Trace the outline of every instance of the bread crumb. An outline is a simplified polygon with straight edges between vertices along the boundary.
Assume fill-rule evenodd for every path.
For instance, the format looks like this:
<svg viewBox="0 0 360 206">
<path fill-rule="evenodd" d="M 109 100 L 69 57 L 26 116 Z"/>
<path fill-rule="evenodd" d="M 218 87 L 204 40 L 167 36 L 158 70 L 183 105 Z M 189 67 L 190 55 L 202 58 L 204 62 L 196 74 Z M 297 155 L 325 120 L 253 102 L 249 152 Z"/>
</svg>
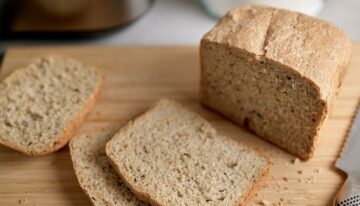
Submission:
<svg viewBox="0 0 360 206">
<path fill-rule="evenodd" d="M 315 173 L 319 174 L 320 173 L 320 169 L 318 167 L 316 170 L 315 168 Z"/>
<path fill-rule="evenodd" d="M 284 200 L 284 198 L 280 198 L 280 201 L 283 202 Z"/>
<path fill-rule="evenodd" d="M 300 159 L 296 157 L 297 158 L 295 158 L 292 160 L 292 164 L 296 164 L 300 163 Z"/>
<path fill-rule="evenodd" d="M 281 178 L 286 182 L 288 182 L 288 178 L 286 177 Z"/>
<path fill-rule="evenodd" d="M 304 171 L 300 170 L 296 173 L 301 174 L 303 174 L 303 172 Z"/>
<path fill-rule="evenodd" d="M 264 199 L 259 202 L 260 204 L 261 205 L 266 206 L 270 206 L 270 203 L 266 200 Z"/>
<path fill-rule="evenodd" d="M 282 202 L 276 202 L 278 203 L 273 203 L 273 206 L 282 206 L 283 205 Z"/>
<path fill-rule="evenodd" d="M 18 203 L 21 204 L 25 204 L 29 201 L 28 200 L 27 198 L 22 198 L 18 200 Z"/>
<path fill-rule="evenodd" d="M 315 178 L 312 176 L 306 180 L 305 183 L 308 183 L 306 184 L 311 183 L 313 184 L 315 182 Z"/>
<path fill-rule="evenodd" d="M 284 187 L 284 190 L 288 190 L 288 187 Z"/>
</svg>

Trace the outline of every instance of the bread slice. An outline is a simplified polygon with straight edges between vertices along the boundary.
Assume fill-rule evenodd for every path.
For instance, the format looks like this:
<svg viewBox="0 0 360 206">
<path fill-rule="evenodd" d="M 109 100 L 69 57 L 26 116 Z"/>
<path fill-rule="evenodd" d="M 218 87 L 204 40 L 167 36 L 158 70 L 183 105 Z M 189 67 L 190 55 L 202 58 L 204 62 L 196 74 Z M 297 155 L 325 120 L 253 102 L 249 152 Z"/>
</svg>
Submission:
<svg viewBox="0 0 360 206">
<path fill-rule="evenodd" d="M 137 199 L 129 189 L 122 182 L 114 171 L 113 171 L 105 153 L 105 144 L 113 135 L 116 131 L 115 127 L 89 134 L 85 134 L 74 137 L 70 142 L 69 147 L 72 161 L 79 184 L 91 201 L 96 206 L 107 206 L 111 205 L 124 206 L 136 206 L 147 205 Z"/>
<path fill-rule="evenodd" d="M 15 71 L 3 80 L 0 84 L 0 143 L 4 145 L 29 155 L 44 155 L 55 151 L 64 146 L 73 135 L 84 119 L 87 113 L 93 105 L 101 90 L 103 83 L 103 77 L 95 67 L 86 65 L 76 60 L 71 59 L 58 56 L 47 56 L 49 57 L 39 58 L 26 67 Z"/>
<path fill-rule="evenodd" d="M 159 205 L 163 206 L 174 205 L 184 206 L 189 205 L 198 205 L 237 206 L 244 201 L 252 189 L 264 179 L 269 169 L 269 163 L 267 159 L 245 146 L 218 134 L 208 122 L 196 114 L 187 110 L 177 103 L 170 100 L 161 100 L 150 110 L 120 130 L 106 145 L 106 153 L 119 175 L 139 199 L 149 202 L 153 205 Z"/>
<path fill-rule="evenodd" d="M 201 100 L 204 105 L 218 112 L 240 124 L 267 140 L 285 149 L 291 153 L 303 159 L 309 159 L 314 153 L 317 138 L 335 96 L 342 82 L 351 54 L 351 42 L 343 32 L 328 22 L 298 13 L 280 9 L 258 6 L 247 6 L 232 10 L 222 18 L 216 26 L 202 38 L 200 49 L 201 57 Z"/>
</svg>

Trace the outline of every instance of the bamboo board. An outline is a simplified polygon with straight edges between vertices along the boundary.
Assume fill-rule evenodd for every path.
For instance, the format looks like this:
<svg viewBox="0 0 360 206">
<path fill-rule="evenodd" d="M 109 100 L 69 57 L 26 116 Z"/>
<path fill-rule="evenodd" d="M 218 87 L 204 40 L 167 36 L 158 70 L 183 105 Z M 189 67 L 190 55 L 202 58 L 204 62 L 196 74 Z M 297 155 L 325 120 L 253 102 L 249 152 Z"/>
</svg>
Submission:
<svg viewBox="0 0 360 206">
<path fill-rule="evenodd" d="M 15 69 L 24 66 L 30 62 L 33 58 L 49 54 L 60 54 L 77 58 L 90 64 L 100 65 L 107 78 L 102 96 L 78 133 L 89 132 L 108 125 L 121 125 L 144 111 L 160 98 L 166 97 L 178 100 L 190 108 L 198 112 L 214 124 L 220 132 L 243 143 L 262 150 L 272 158 L 273 164 L 271 175 L 263 189 L 257 191 L 256 195 L 251 198 L 248 205 L 256 205 L 264 199 L 272 205 L 330 205 L 335 194 L 346 177 L 333 166 L 342 146 L 345 135 L 360 96 L 360 45 L 356 45 L 351 65 L 348 71 L 341 91 L 323 131 L 315 156 L 309 162 L 292 163 L 294 157 L 266 142 L 218 115 L 201 107 L 198 100 L 199 72 L 198 47 L 191 47 L 80 47 L 76 46 L 11 48 L 7 50 L 1 70 L 0 79 L 5 77 Z M 0 145 L 0 205 L 8 206 L 17 205 L 22 201 L 26 205 L 50 206 L 83 205 L 91 205 L 78 185 L 71 163 L 68 148 L 66 147 L 51 155 L 40 157 L 29 157 L 6 148 Z"/>
</svg>

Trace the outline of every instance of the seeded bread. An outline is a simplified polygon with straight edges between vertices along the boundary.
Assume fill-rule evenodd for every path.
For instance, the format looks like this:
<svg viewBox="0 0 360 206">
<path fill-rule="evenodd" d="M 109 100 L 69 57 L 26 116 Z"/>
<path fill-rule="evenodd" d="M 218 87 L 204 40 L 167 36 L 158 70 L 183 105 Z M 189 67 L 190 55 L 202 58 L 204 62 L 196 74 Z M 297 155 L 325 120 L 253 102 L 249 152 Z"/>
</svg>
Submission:
<svg viewBox="0 0 360 206">
<path fill-rule="evenodd" d="M 237 206 L 243 202 L 253 188 L 262 181 L 268 172 L 269 164 L 267 159 L 246 147 L 228 138 L 219 135 L 208 122 L 196 114 L 187 110 L 177 103 L 170 100 L 161 100 L 150 110 L 120 130 L 106 145 L 106 153 L 118 174 L 139 199 L 149 202 L 153 205 L 169 206 L 174 205 L 181 206 L 192 205 Z"/>
<path fill-rule="evenodd" d="M 4 145 L 29 155 L 44 155 L 55 151 L 64 146 L 68 141 L 72 137 L 99 95 L 101 89 L 103 84 L 103 77 L 95 67 L 89 66 L 72 59 L 55 56 L 50 56 L 38 59 L 26 67 L 15 71 L 3 80 L 0 84 L 0 143 Z"/>
<path fill-rule="evenodd" d="M 340 86 L 351 55 L 351 43 L 344 33 L 328 22 L 298 13 L 261 6 L 247 6 L 232 10 L 223 17 L 214 28 L 203 37 L 200 50 L 201 56 L 201 100 L 203 105 L 216 111 L 244 126 L 265 139 L 285 149 L 291 153 L 303 159 L 309 159 L 313 154 L 321 126 L 328 115 L 328 111 Z"/>
<path fill-rule="evenodd" d="M 79 184 L 91 201 L 96 206 L 107 206 L 111 205 L 124 206 L 145 206 L 146 204 L 138 200 L 122 181 L 118 178 L 117 174 L 113 171 L 105 153 L 105 143 L 113 136 L 116 131 L 113 127 L 105 130 L 96 132 L 90 134 L 86 134 L 75 137 L 71 140 L 69 145 L 71 157 L 75 171 Z"/>
</svg>

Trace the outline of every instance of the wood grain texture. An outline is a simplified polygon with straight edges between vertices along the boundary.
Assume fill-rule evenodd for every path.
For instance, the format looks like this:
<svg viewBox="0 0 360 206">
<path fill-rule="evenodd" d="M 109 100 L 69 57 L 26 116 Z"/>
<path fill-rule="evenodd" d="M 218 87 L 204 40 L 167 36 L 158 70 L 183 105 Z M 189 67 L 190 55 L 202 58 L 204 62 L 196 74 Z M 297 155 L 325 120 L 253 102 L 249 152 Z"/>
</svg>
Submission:
<svg viewBox="0 0 360 206">
<path fill-rule="evenodd" d="M 345 176 L 333 166 L 342 146 L 345 135 L 360 96 L 360 45 L 355 45 L 353 58 L 338 99 L 335 103 L 329 119 L 326 123 L 314 157 L 310 161 L 291 164 L 294 157 L 268 143 L 218 115 L 201 107 L 198 100 L 199 78 L 198 47 L 75 47 L 71 46 L 57 47 L 33 47 L 8 49 L 3 62 L 0 79 L 4 78 L 15 69 L 26 65 L 34 58 L 49 54 L 59 54 L 77 58 L 87 63 L 99 65 L 107 77 L 102 95 L 92 111 L 88 116 L 86 123 L 80 128 L 79 133 L 89 132 L 108 125 L 122 125 L 135 116 L 143 112 L 160 98 L 166 97 L 178 100 L 190 108 L 198 112 L 211 122 L 220 132 L 245 144 L 263 151 L 273 159 L 273 165 L 271 175 L 264 188 L 258 191 L 248 204 L 258 203 L 262 200 L 266 200 L 273 205 L 278 205 L 281 201 L 283 205 L 329 205 L 344 180 Z M 6 148 L 0 145 L 0 205 L 19 205 L 19 201 L 23 198 L 27 200 L 25 205 L 48 205 L 52 206 L 69 205 L 91 205 L 79 187 L 75 176 L 67 147 L 53 154 L 42 157 L 29 157 Z"/>
</svg>

